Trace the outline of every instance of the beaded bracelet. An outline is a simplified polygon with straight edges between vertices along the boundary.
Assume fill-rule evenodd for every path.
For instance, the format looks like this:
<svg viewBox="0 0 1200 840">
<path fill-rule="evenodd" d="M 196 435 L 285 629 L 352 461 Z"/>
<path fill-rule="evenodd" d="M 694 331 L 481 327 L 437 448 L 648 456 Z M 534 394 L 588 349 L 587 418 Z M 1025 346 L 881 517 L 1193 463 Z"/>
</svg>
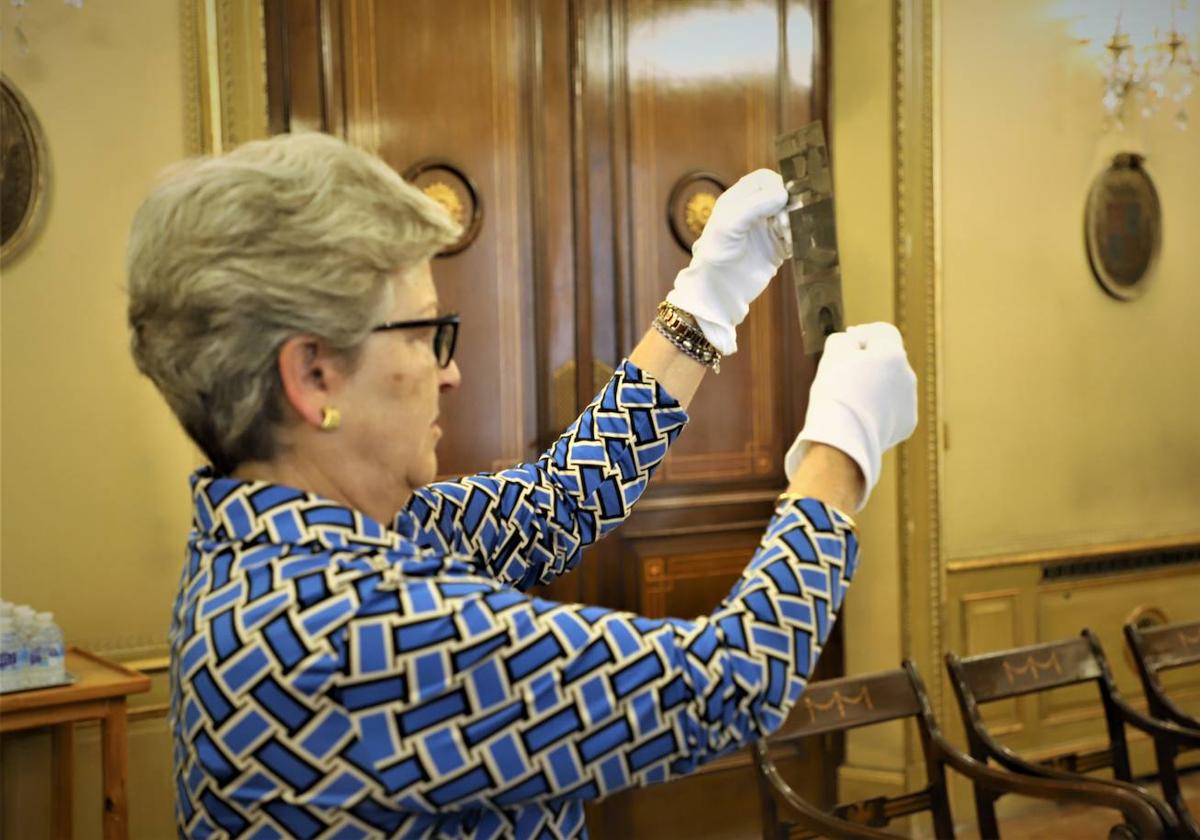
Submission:
<svg viewBox="0 0 1200 840">
<path fill-rule="evenodd" d="M 664 300 L 658 306 L 657 316 L 653 322 L 655 329 L 679 350 L 702 365 L 713 368 L 714 373 L 719 373 L 722 356 L 706 338 L 691 315 L 668 302 Z"/>
</svg>

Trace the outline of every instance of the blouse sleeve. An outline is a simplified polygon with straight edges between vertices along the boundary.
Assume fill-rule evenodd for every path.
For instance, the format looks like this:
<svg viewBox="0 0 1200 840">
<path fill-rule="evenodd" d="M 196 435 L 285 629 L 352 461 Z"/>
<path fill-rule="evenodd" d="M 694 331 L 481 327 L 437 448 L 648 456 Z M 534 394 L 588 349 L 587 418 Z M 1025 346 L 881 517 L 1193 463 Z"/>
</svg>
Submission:
<svg viewBox="0 0 1200 840">
<path fill-rule="evenodd" d="M 642 494 L 653 472 L 688 419 L 684 409 L 648 374 L 626 360 L 584 412 L 535 463 L 519 465 L 494 474 L 486 473 L 438 483 L 417 490 L 405 511 L 397 518 L 397 531 L 413 530 L 413 539 L 421 546 L 441 553 L 468 555 L 500 581 L 520 589 L 547 582 L 575 567 L 583 549 L 623 521 Z"/>
<path fill-rule="evenodd" d="M 650 619 L 607 609 L 535 599 L 480 576 L 418 578 L 396 571 L 390 585 L 401 592 L 405 610 L 372 607 L 372 599 L 394 599 L 387 586 L 351 588 L 365 597 L 347 628 L 344 672 L 332 694 L 352 724 L 353 737 L 342 753 L 408 810 L 425 813 L 573 798 L 595 798 L 631 786 L 662 781 L 776 730 L 802 693 L 835 619 L 857 564 L 858 546 L 851 520 L 811 499 L 781 503 L 750 564 L 714 613 L 694 620 Z"/>
</svg>

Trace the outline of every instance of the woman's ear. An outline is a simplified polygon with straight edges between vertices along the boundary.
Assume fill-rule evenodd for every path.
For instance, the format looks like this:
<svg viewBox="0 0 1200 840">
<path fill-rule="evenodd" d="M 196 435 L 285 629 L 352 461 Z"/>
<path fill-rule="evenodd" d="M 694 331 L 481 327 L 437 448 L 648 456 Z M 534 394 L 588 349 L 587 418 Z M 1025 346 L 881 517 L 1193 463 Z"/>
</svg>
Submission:
<svg viewBox="0 0 1200 840">
<path fill-rule="evenodd" d="M 323 409 L 332 404 L 332 390 L 336 388 L 341 375 L 334 356 L 324 341 L 311 335 L 299 335 L 288 339 L 280 348 L 277 361 L 280 380 L 286 401 L 306 423 L 320 428 Z"/>
</svg>

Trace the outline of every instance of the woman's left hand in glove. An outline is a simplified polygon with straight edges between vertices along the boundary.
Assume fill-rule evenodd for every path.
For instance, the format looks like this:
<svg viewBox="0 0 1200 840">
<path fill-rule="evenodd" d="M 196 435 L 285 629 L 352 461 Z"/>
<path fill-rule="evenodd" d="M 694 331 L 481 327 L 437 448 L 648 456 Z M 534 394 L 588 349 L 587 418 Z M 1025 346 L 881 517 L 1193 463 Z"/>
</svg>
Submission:
<svg viewBox="0 0 1200 840">
<path fill-rule="evenodd" d="M 746 174 L 718 198 L 701 235 L 693 246 L 691 263 L 677 275 L 673 290 L 666 296 L 669 302 L 693 316 L 707 339 L 723 356 L 737 351 L 736 328 L 747 315 L 750 302 L 763 292 L 785 258 L 785 245 L 770 228 L 768 219 L 782 212 L 789 198 L 781 176 L 768 168 Z"/>
</svg>

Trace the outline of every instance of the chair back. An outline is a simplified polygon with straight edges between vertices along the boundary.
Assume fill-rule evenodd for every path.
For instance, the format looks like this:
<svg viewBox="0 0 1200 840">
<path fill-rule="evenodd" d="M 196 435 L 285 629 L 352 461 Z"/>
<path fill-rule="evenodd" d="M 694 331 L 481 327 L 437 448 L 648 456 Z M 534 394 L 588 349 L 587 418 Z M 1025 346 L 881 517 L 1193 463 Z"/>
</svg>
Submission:
<svg viewBox="0 0 1200 840">
<path fill-rule="evenodd" d="M 900 669 L 810 684 L 779 731 L 755 745 L 756 776 L 761 796 L 763 837 L 773 840 L 827 837 L 836 840 L 883 840 L 900 836 L 880 830 L 896 819 L 927 811 L 932 815 L 934 836 L 942 840 L 953 840 L 955 834 L 946 781 L 947 767 L 972 781 L 978 802 L 982 796 L 988 807 L 980 814 L 980 836 L 999 836 L 991 801 L 1008 793 L 1055 801 L 1077 802 L 1120 810 L 1146 840 L 1162 837 L 1160 817 L 1152 806 L 1128 791 L 1116 791 L 1093 781 L 1062 781 L 1021 776 L 991 768 L 961 753 L 942 736 L 920 676 L 912 662 L 905 661 Z M 794 744 L 803 739 L 894 721 L 914 719 L 922 746 L 926 786 L 919 790 L 858 801 L 823 810 L 800 798 L 782 777 L 772 759 L 770 748 Z M 1100 659 L 1078 673 L 1107 672 L 1095 638 L 1086 635 L 1084 639 Z M 1074 660 L 1063 654 L 1059 665 L 1087 658 L 1074 645 L 1068 647 Z M 1069 679 L 1063 674 L 1055 674 L 1055 679 Z"/>
<path fill-rule="evenodd" d="M 1026 694 L 1068 686 L 1099 678 L 1100 670 L 1086 639 L 1078 637 L 1071 639 L 961 658 L 955 657 L 957 676 L 978 705 Z"/>
<path fill-rule="evenodd" d="M 1191 728 L 1200 728 L 1200 719 L 1184 710 L 1171 699 L 1160 679 L 1161 672 L 1200 664 L 1200 621 L 1145 627 L 1129 624 L 1124 627 L 1125 637 L 1140 677 L 1151 713 L 1157 718 Z"/>
<path fill-rule="evenodd" d="M 1090 682 L 1095 682 L 1099 698 L 1104 706 L 1110 744 L 1097 750 L 1074 752 L 1068 751 L 1044 760 L 1040 764 L 1073 773 L 1082 773 L 1112 767 L 1117 778 L 1129 781 L 1131 777 L 1125 733 L 1119 718 L 1109 707 L 1102 685 L 1106 680 L 1111 683 L 1106 661 L 1093 636 L 1085 630 L 1083 635 L 1074 638 L 965 657 L 947 654 L 946 661 L 952 686 L 960 706 L 972 757 L 982 761 L 1006 752 L 989 734 L 979 709 L 981 705 L 1009 698 Z"/>
<path fill-rule="evenodd" d="M 1087 627 L 1077 638 L 963 658 L 947 653 L 946 663 L 965 726 L 972 758 L 983 763 L 994 761 L 1006 770 L 1048 780 L 1100 783 L 1134 796 L 1155 812 L 1159 828 L 1169 837 L 1179 836 L 1185 810 L 1172 760 L 1176 746 L 1190 738 L 1184 730 L 1171 730 L 1131 708 L 1120 695 L 1100 641 Z M 1098 692 L 1109 741 L 1101 748 L 1087 751 L 1065 750 L 1035 763 L 1014 753 L 991 736 L 982 718 L 979 705 L 1017 696 L 1091 682 Z M 1126 724 L 1153 735 L 1160 779 L 1167 802 L 1161 801 L 1133 783 L 1125 730 Z M 974 798 L 982 836 L 996 835 L 995 792 L 981 791 L 977 785 Z M 1115 780 L 1083 780 L 1081 774 L 1111 767 Z"/>
<path fill-rule="evenodd" d="M 800 798 L 779 775 L 771 758 L 771 750 L 811 737 L 916 717 L 923 737 L 929 730 L 931 714 L 924 686 L 912 663 L 905 661 L 902 668 L 860 676 L 848 677 L 809 684 L 783 726 L 766 740 L 755 745 L 757 776 L 762 796 L 764 838 L 788 837 L 793 840 L 812 837 L 841 836 L 834 826 L 822 820 L 824 813 Z M 928 773 L 930 783 L 925 789 L 892 797 L 878 797 L 839 805 L 827 814 L 859 826 L 877 828 L 903 816 L 930 811 L 939 837 L 953 838 L 953 825 L 943 773 Z M 895 836 L 867 830 L 852 836 L 873 837 Z M 780 818 L 780 804 L 788 814 Z M 927 748 L 928 738 L 921 738 Z"/>
<path fill-rule="evenodd" d="M 1125 626 L 1125 633 L 1135 657 L 1140 657 L 1150 672 L 1155 674 L 1178 667 L 1200 664 L 1200 621 L 1145 627 L 1129 624 Z"/>
<path fill-rule="evenodd" d="M 913 716 L 921 712 L 921 705 L 909 675 L 903 667 L 864 676 L 847 677 L 810 684 L 800 698 L 783 726 L 771 736 L 770 742 L 776 745 L 803 738 L 865 726 Z"/>
</svg>

